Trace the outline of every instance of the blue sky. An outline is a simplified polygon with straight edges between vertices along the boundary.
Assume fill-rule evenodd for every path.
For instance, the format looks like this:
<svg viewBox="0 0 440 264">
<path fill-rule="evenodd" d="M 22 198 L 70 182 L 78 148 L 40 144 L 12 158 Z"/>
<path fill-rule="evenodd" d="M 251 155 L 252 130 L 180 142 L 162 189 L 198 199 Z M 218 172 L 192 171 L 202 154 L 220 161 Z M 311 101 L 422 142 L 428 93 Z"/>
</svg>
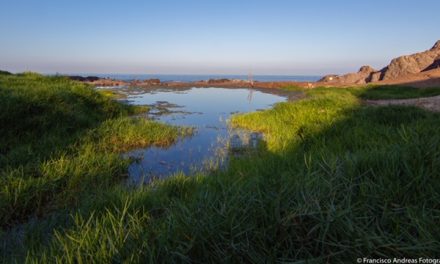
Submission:
<svg viewBox="0 0 440 264">
<path fill-rule="evenodd" d="M 356 70 L 362 65 L 369 64 L 377 68 L 383 67 L 394 57 L 430 48 L 440 37 L 440 22 L 438 16 L 440 0 L 372 0 L 368 1 L 346 0 L 322 1 L 314 0 L 305 1 L 281 0 L 266 1 L 254 0 L 170 0 L 152 1 L 128 0 L 124 1 L 102 0 L 13 0 L 0 0 L 0 68 L 16 72 L 28 70 L 46 73 L 126 73 L 201 74 L 246 74 L 250 71 L 256 74 L 278 74 L 287 75 L 339 73 Z"/>
</svg>

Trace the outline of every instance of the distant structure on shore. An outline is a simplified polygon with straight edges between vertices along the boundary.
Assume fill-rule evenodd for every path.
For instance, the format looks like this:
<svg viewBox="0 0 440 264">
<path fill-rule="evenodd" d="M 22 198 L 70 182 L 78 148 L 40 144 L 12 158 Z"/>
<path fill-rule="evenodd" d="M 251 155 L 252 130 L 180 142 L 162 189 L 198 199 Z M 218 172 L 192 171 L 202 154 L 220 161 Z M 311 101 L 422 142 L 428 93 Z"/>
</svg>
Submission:
<svg viewBox="0 0 440 264">
<path fill-rule="evenodd" d="M 250 85 L 249 90 L 248 98 L 247 98 L 249 103 L 251 103 L 253 98 L 253 89 L 254 85 L 253 76 L 252 72 L 250 71 L 248 75 L 248 81 Z"/>
<path fill-rule="evenodd" d="M 248 75 L 248 81 L 250 84 L 252 88 L 254 84 L 253 76 L 252 72 L 250 71 Z"/>
</svg>

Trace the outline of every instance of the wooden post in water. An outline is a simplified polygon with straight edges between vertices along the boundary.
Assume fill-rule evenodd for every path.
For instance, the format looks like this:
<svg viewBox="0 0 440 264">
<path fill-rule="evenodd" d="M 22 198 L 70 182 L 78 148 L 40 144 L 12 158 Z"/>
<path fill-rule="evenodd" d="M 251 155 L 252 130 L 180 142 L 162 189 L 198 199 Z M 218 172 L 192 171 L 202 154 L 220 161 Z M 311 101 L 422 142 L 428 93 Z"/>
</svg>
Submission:
<svg viewBox="0 0 440 264">
<path fill-rule="evenodd" d="M 250 71 L 248 75 L 248 81 L 250 85 L 248 98 L 247 98 L 249 102 L 250 103 L 251 103 L 253 96 L 253 88 L 254 84 L 252 72 Z"/>
</svg>

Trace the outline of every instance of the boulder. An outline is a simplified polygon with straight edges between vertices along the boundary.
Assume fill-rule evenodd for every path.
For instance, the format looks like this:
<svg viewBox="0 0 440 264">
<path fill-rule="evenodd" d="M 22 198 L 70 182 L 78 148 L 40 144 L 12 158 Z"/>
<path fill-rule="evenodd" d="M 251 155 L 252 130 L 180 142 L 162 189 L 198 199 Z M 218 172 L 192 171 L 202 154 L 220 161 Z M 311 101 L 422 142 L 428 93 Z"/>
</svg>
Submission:
<svg viewBox="0 0 440 264">
<path fill-rule="evenodd" d="M 376 82 L 381 80 L 383 73 L 382 71 L 378 71 L 376 72 L 375 72 L 371 74 L 369 79 L 368 82 Z"/>
<path fill-rule="evenodd" d="M 363 66 L 359 69 L 358 73 L 361 74 L 370 74 L 376 71 L 375 69 L 370 66 L 366 65 L 367 66 Z"/>
<path fill-rule="evenodd" d="M 389 65 L 385 68 L 382 80 L 390 80 L 399 78 L 409 74 L 419 73 L 425 70 L 432 65 L 435 61 L 440 55 L 440 41 L 437 41 L 433 47 L 429 50 L 422 52 L 403 56 L 393 59 Z"/>
</svg>

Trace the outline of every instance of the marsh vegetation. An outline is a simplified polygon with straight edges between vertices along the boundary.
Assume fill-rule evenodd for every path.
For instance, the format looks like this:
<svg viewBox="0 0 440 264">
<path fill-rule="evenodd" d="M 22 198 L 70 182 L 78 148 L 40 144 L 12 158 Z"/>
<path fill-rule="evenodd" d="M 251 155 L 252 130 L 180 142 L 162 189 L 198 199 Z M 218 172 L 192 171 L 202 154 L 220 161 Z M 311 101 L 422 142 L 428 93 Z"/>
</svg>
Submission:
<svg viewBox="0 0 440 264">
<path fill-rule="evenodd" d="M 65 262 L 69 263 L 174 262 L 265 262 L 310 260 L 320 262 L 352 262 L 360 256 L 431 257 L 440 253 L 440 200 L 440 115 L 413 107 L 375 107 L 362 104 L 362 98 L 401 97 L 400 89 L 344 88 L 321 88 L 304 91 L 306 95 L 301 101 L 277 103 L 272 109 L 252 113 L 233 115 L 230 125 L 264 133 L 265 140 L 252 155 L 231 160 L 227 169 L 188 177 L 181 174 L 135 188 L 129 188 L 119 182 L 126 173 L 129 161 L 122 159 L 120 153 L 136 147 L 170 144 L 188 133 L 188 129 L 128 116 L 145 109 L 123 105 L 87 86 L 58 77 L 48 78 L 33 74 L 0 76 L 1 167 L 0 172 L 0 257 L 7 262 Z"/>
</svg>

